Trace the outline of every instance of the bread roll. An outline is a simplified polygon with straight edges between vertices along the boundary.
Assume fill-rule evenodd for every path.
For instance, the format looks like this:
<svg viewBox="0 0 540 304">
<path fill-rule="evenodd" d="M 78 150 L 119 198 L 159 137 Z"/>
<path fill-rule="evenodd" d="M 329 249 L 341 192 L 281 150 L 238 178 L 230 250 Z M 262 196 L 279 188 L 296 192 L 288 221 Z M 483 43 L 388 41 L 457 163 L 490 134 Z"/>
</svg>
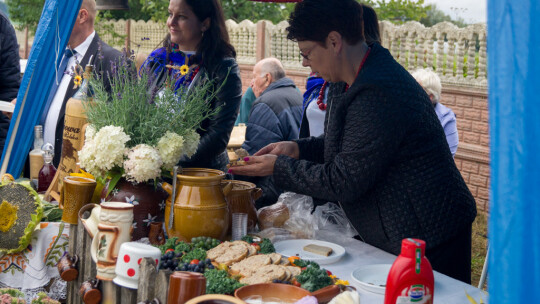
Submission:
<svg viewBox="0 0 540 304">
<path fill-rule="evenodd" d="M 258 220 L 260 231 L 265 229 L 274 227 L 279 228 L 283 227 L 284 223 L 289 219 L 289 209 L 285 204 L 281 203 L 276 203 L 276 204 L 259 209 Z"/>
</svg>

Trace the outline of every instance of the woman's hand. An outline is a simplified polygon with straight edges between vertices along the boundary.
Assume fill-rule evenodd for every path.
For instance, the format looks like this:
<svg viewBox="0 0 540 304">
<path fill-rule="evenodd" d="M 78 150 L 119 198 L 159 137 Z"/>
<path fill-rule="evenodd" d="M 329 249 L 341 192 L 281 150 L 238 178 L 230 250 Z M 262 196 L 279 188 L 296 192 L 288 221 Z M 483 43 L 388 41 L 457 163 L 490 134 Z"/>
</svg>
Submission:
<svg viewBox="0 0 540 304">
<path fill-rule="evenodd" d="M 294 142 L 290 141 L 284 141 L 282 142 L 272 143 L 264 147 L 254 154 L 254 156 L 260 156 L 268 154 L 277 155 L 285 155 L 295 159 L 299 159 L 300 154 L 298 144 Z"/>
<path fill-rule="evenodd" d="M 277 157 L 276 155 L 266 154 L 267 155 L 245 157 L 244 160 L 246 164 L 244 165 L 231 167 L 228 171 L 228 173 L 250 176 L 267 176 L 273 174 L 274 167 Z"/>
</svg>

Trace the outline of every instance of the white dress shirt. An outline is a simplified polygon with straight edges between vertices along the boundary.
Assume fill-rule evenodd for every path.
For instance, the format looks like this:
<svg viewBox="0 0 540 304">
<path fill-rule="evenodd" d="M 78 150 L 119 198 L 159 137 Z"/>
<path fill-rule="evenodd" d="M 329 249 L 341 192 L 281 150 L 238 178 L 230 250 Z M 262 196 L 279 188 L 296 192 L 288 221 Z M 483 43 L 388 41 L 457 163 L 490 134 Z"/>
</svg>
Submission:
<svg viewBox="0 0 540 304">
<path fill-rule="evenodd" d="M 56 129 L 60 111 L 69 85 L 73 85 L 72 81 L 72 76 L 66 73 L 63 76 L 56 92 L 50 105 L 44 124 L 44 143 L 50 143 L 54 146 Z M 69 59 L 66 69 L 66 72 L 71 72 L 71 69 L 75 67 L 76 63 L 80 63 L 87 51 L 95 35 L 95 30 L 87 37 L 85 41 L 75 48 L 76 54 Z"/>
</svg>

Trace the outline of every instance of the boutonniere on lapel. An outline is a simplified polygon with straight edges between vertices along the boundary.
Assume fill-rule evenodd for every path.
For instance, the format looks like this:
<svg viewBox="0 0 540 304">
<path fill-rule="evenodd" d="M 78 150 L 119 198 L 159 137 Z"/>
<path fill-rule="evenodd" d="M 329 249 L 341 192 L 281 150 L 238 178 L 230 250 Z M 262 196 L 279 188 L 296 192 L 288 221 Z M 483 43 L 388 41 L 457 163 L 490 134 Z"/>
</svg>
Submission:
<svg viewBox="0 0 540 304">
<path fill-rule="evenodd" d="M 73 68 L 72 66 L 72 70 L 71 74 L 74 86 L 73 85 L 73 89 L 76 89 L 80 87 L 82 83 L 83 79 L 83 76 L 84 72 L 82 67 L 77 63 Z"/>
<path fill-rule="evenodd" d="M 183 76 L 187 75 L 188 73 L 198 67 L 198 65 L 194 64 L 189 65 L 189 59 L 188 55 L 184 53 L 184 64 L 179 66 L 177 65 L 172 65 L 170 64 L 166 65 L 166 68 L 173 69 L 179 71 L 180 75 Z"/>
</svg>

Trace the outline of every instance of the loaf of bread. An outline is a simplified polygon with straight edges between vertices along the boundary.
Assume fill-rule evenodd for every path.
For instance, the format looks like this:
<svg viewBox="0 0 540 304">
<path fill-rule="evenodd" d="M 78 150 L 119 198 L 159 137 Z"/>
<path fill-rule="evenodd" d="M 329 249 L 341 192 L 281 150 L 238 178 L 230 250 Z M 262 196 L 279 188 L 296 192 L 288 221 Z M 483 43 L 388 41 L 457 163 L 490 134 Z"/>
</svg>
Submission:
<svg viewBox="0 0 540 304">
<path fill-rule="evenodd" d="M 317 255 L 328 256 L 333 252 L 332 248 L 327 247 L 314 244 L 309 244 L 305 246 L 304 245 L 303 250 L 306 251 L 317 254 Z"/>
<path fill-rule="evenodd" d="M 264 207 L 259 210 L 258 218 L 258 222 L 260 230 L 264 230 L 265 229 L 274 227 L 278 228 L 283 227 L 284 223 L 289 219 L 289 211 L 288 207 L 284 204 L 280 202 L 270 206 Z"/>
</svg>

